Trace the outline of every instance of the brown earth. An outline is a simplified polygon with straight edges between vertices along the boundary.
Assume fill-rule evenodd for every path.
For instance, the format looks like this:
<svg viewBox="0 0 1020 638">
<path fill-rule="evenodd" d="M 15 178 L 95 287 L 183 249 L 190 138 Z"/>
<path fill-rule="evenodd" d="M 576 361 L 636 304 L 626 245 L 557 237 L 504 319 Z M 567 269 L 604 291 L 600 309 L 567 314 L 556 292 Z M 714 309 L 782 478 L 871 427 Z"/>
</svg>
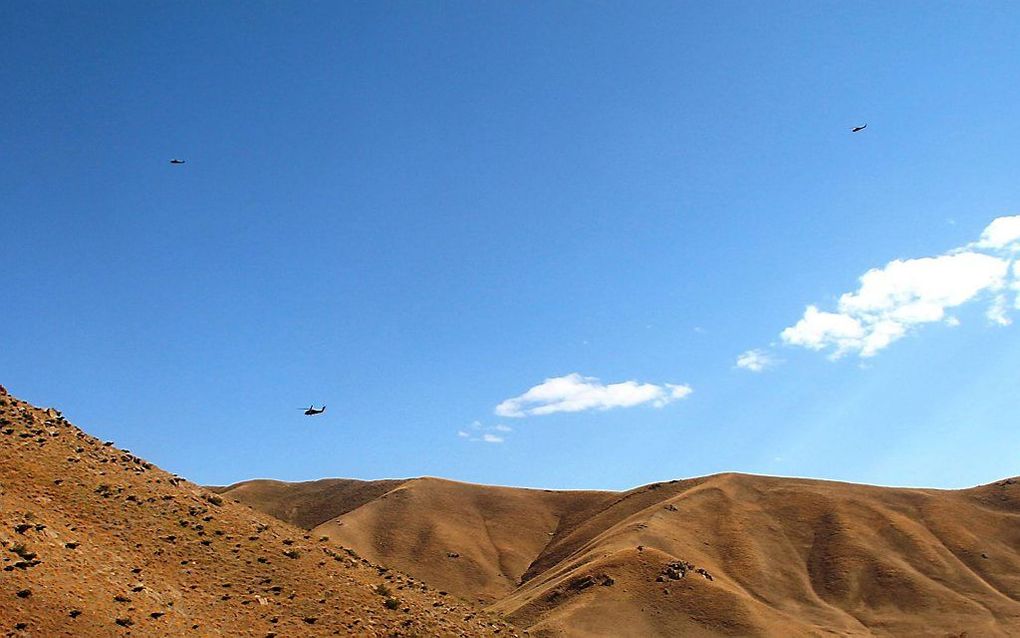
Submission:
<svg viewBox="0 0 1020 638">
<path fill-rule="evenodd" d="M 171 636 L 278 637 L 350 635 L 365 636 L 513 636 L 515 629 L 498 619 L 401 573 L 378 567 L 339 545 L 178 478 L 121 449 L 85 434 L 55 411 L 38 409 L 12 397 L 0 389 L 0 635 L 48 638 L 59 636 Z M 362 498 L 370 497 L 386 485 L 368 485 Z M 309 526 L 313 520 L 298 512 L 292 519 Z M 293 502 L 319 508 L 315 500 Z"/>
<path fill-rule="evenodd" d="M 290 519 L 308 521 L 314 536 L 325 535 L 374 561 L 392 566 L 502 614 L 535 636 L 999 636 L 1020 635 L 1020 480 L 1010 479 L 964 491 L 888 488 L 814 480 L 725 474 L 659 483 L 623 492 L 557 491 L 481 486 L 430 478 L 386 482 L 379 496 L 364 482 L 329 480 L 288 485 L 255 481 L 218 489 L 259 509 L 288 511 Z M 294 503 L 323 503 L 320 492 L 344 494 L 338 502 L 321 505 L 313 512 L 288 510 L 283 494 L 294 495 Z"/>
</svg>

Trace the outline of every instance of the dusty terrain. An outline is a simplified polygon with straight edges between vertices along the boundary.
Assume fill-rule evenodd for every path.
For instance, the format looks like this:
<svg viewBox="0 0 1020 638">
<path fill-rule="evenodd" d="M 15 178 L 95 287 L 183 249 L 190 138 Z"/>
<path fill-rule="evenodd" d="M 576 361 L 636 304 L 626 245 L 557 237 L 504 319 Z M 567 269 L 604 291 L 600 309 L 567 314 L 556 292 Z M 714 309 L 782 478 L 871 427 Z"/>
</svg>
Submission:
<svg viewBox="0 0 1020 638">
<path fill-rule="evenodd" d="M 547 491 L 472 485 L 432 478 L 387 481 L 377 496 L 371 482 L 328 480 L 297 484 L 257 481 L 219 489 L 225 495 L 271 511 L 286 510 L 291 520 L 306 521 L 314 536 L 325 535 L 374 561 L 392 566 L 501 613 L 536 636 L 861 636 L 1020 636 L 1020 481 L 1010 479 L 968 490 L 897 489 L 812 480 L 725 474 L 649 485 L 625 492 Z M 298 504 L 317 504 L 315 512 L 288 510 L 287 494 Z M 335 503 L 319 497 L 325 492 L 342 495 Z"/>
<path fill-rule="evenodd" d="M 348 635 L 367 636 L 513 636 L 516 629 L 408 576 L 372 564 L 346 548 L 181 479 L 113 445 L 91 437 L 66 421 L 57 411 L 37 409 L 0 392 L 0 636 L 172 636 L 279 637 Z"/>
<path fill-rule="evenodd" d="M 34 408 L 0 391 L 0 634 L 15 636 L 510 636 L 527 633 L 534 636 L 1020 636 L 1020 480 L 1009 479 L 967 490 L 898 489 L 820 481 L 727 474 L 652 484 L 624 492 L 535 490 L 474 485 L 432 478 L 378 481 L 332 479 L 296 484 L 257 480 L 211 490 L 194 485 L 71 425 L 57 411 Z"/>
</svg>

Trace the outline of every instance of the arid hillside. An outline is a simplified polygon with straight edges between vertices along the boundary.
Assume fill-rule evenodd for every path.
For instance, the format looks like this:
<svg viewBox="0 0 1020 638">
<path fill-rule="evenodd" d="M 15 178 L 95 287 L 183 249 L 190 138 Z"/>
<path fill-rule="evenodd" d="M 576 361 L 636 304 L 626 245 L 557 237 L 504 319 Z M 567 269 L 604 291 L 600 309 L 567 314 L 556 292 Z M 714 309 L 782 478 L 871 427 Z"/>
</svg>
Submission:
<svg viewBox="0 0 1020 638">
<path fill-rule="evenodd" d="M 366 499 L 371 490 L 361 483 L 359 499 L 347 499 L 334 510 L 344 512 L 312 528 L 313 536 L 325 535 L 375 561 L 385 563 L 468 599 L 484 602 L 536 636 L 1001 636 L 1020 635 L 1020 482 L 1010 479 L 968 490 L 897 489 L 812 480 L 725 474 L 649 485 L 622 493 L 533 490 L 473 485 L 431 478 L 400 481 L 378 497 Z M 289 512 L 292 520 L 320 520 L 332 510 L 315 495 L 328 481 L 288 486 L 305 503 L 319 503 L 316 513 Z M 268 506 L 253 496 L 266 492 L 241 483 L 222 491 L 259 509 Z"/>
<path fill-rule="evenodd" d="M 219 493 L 230 491 L 231 498 L 250 504 L 258 504 L 257 509 L 301 528 L 310 529 L 322 523 L 333 519 L 384 495 L 406 481 L 400 480 L 363 481 L 352 479 L 328 479 L 299 483 L 261 479 L 248 481 L 229 487 L 209 487 L 213 491 Z"/>
<path fill-rule="evenodd" d="M 99 441 L 70 424 L 55 410 L 37 409 L 0 390 L 0 634 L 14 636 L 159 636 L 290 637 L 347 635 L 364 636 L 515 636 L 514 628 L 410 577 L 369 563 L 352 551 L 169 474 L 109 442 Z"/>
</svg>

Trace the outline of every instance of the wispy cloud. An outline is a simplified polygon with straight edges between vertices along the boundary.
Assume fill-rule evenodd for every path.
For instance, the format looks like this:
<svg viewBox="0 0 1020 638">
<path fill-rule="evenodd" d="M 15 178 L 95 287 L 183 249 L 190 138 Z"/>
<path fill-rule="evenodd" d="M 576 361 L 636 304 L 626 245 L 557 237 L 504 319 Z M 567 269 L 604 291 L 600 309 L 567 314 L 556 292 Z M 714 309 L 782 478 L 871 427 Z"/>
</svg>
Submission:
<svg viewBox="0 0 1020 638">
<path fill-rule="evenodd" d="M 1007 305 L 1007 300 L 1004 294 L 997 294 L 986 311 L 986 318 L 991 322 L 1000 326 L 1006 326 L 1011 325 L 1012 319 L 1008 316 Z"/>
<path fill-rule="evenodd" d="M 815 305 L 809 305 L 798 322 L 782 331 L 780 337 L 785 344 L 818 351 L 829 350 L 831 358 L 837 359 L 851 353 L 866 358 L 874 355 L 923 324 L 944 321 L 952 325 L 959 322 L 955 317 L 947 317 L 946 311 L 982 299 L 992 299 L 986 315 L 991 322 L 1000 325 L 1009 325 L 1007 290 L 1019 290 L 1020 270 L 1013 263 L 1013 280 L 1008 279 L 1013 258 L 1020 249 L 1020 215 L 997 218 L 986 227 L 979 240 L 936 256 L 892 261 L 880 268 L 871 269 L 860 277 L 858 290 L 841 295 L 834 312 L 821 310 Z"/>
<path fill-rule="evenodd" d="M 458 430 L 457 436 L 472 442 L 481 442 L 493 444 L 499 444 L 505 442 L 505 434 L 513 431 L 512 427 L 502 424 L 498 424 L 490 426 L 486 426 L 478 421 L 474 421 L 469 425 L 467 429 Z"/>
<path fill-rule="evenodd" d="M 736 361 L 736 367 L 757 373 L 763 371 L 767 368 L 777 365 L 780 362 L 769 352 L 762 349 L 752 349 L 739 354 Z"/>
<path fill-rule="evenodd" d="M 520 395 L 506 400 L 496 406 L 495 413 L 499 416 L 517 418 L 551 414 L 561 412 L 577 412 L 589 410 L 606 410 L 622 407 L 631 407 L 648 403 L 656 407 L 662 407 L 674 401 L 685 398 L 694 391 L 689 385 L 640 383 L 636 381 L 627 381 L 605 385 L 594 377 L 585 377 L 575 372 L 561 377 L 549 378 Z"/>
</svg>

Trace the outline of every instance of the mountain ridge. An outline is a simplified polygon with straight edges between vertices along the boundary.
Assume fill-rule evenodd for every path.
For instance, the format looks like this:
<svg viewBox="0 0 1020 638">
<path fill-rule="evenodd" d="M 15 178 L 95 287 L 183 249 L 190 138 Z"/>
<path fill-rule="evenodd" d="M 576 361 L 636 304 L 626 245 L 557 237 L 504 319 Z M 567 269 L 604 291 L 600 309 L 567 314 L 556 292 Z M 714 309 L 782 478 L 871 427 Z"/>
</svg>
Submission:
<svg viewBox="0 0 1020 638">
<path fill-rule="evenodd" d="M 959 490 L 887 487 L 800 478 L 725 473 L 659 482 L 619 492 L 496 487 L 428 477 L 405 479 L 377 498 L 365 500 L 311 530 L 500 613 L 537 636 L 631 635 L 954 635 L 1009 635 L 1020 630 L 1020 491 L 1015 478 Z"/>
</svg>

